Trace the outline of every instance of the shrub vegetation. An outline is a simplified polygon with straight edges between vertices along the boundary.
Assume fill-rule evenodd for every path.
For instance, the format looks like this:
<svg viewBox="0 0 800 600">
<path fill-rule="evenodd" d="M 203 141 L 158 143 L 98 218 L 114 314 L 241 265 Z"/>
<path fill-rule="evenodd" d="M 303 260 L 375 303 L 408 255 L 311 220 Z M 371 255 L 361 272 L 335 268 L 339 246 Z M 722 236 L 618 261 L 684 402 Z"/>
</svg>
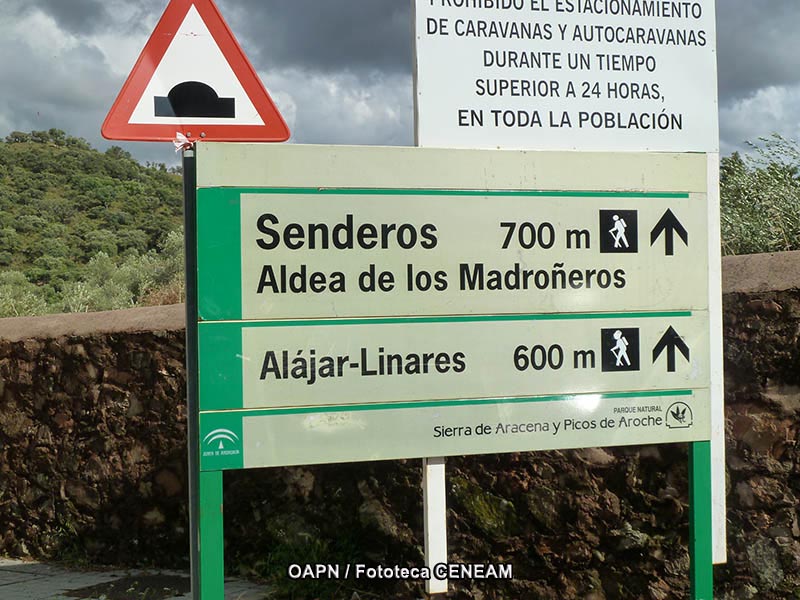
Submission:
<svg viewBox="0 0 800 600">
<path fill-rule="evenodd" d="M 158 302 L 182 301 L 182 187 L 180 174 L 162 164 L 141 165 L 118 146 L 101 153 L 84 141 L 52 128 L 48 131 L 12 132 L 0 145 L 0 317 L 40 314 L 50 312 L 107 310 Z"/>
<path fill-rule="evenodd" d="M 720 176 L 722 245 L 724 254 L 743 254 L 800 250 L 800 179 L 798 171 L 800 167 L 800 150 L 796 142 L 789 141 L 777 135 L 767 138 L 763 138 L 754 146 L 751 154 L 743 156 L 737 153 L 722 159 Z"/>
<path fill-rule="evenodd" d="M 53 128 L 49 131 L 13 132 L 0 143 L 0 317 L 116 309 L 183 301 L 182 183 L 179 171 L 160 164 L 141 165 L 118 146 L 99 153 L 84 140 Z M 723 254 L 738 254 L 800 250 L 800 150 L 796 143 L 776 135 L 760 140 L 747 155 L 734 154 L 722 159 L 720 179 Z"/>
</svg>

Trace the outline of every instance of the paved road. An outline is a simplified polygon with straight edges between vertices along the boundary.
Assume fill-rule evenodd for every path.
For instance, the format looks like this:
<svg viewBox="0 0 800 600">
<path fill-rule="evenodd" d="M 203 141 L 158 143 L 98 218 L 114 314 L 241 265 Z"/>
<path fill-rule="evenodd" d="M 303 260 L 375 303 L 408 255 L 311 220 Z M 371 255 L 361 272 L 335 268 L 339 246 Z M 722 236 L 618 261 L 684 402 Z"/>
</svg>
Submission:
<svg viewBox="0 0 800 600">
<path fill-rule="evenodd" d="M 141 600 L 191 599 L 188 573 L 169 571 L 122 570 L 92 571 L 69 569 L 55 565 L 10 559 L 0 557 L 0 599 L 7 600 Z M 225 600 L 263 600 L 269 597 L 267 588 L 241 580 L 225 579 Z"/>
</svg>

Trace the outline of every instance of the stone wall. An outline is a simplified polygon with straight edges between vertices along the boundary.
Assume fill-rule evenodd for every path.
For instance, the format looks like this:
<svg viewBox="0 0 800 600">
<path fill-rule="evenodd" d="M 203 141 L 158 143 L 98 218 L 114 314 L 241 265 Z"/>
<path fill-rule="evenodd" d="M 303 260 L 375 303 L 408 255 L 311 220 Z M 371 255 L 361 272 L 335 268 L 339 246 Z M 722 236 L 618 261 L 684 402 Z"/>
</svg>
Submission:
<svg viewBox="0 0 800 600">
<path fill-rule="evenodd" d="M 0 320 L 0 553 L 125 565 L 188 566 L 182 306 L 116 312 Z M 632 599 L 688 598 L 688 554 L 687 459 L 685 445 L 671 445 L 461 457 L 448 460 L 449 544 L 452 561 L 513 563 L 513 582 L 454 581 L 454 598 Z M 730 562 L 716 570 L 718 598 L 800 598 L 800 456 L 796 447 L 800 407 L 800 252 L 726 259 L 724 271 L 729 552 Z M 239 471 L 225 475 L 226 554 L 229 572 L 268 578 L 288 598 L 316 598 L 421 597 L 419 584 L 393 581 L 290 582 L 284 571 L 290 562 L 352 562 L 393 565 L 419 565 L 422 561 L 422 525 L 419 460 Z"/>
<path fill-rule="evenodd" d="M 177 564 L 186 553 L 185 460 L 184 356 L 181 306 L 118 312 L 0 320 L 0 551 L 16 556 L 83 558 L 114 563 L 161 561 Z"/>
</svg>

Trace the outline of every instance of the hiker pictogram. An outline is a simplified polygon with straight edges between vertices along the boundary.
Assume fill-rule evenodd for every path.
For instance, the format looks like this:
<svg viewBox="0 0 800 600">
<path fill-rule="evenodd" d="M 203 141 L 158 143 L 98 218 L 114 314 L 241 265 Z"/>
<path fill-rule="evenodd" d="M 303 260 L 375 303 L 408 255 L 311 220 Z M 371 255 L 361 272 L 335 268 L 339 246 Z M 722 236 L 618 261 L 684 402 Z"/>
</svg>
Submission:
<svg viewBox="0 0 800 600">
<path fill-rule="evenodd" d="M 610 328 L 612 329 L 601 329 L 602 362 L 602 371 L 638 371 L 640 367 L 639 344 L 639 328 Z"/>
<path fill-rule="evenodd" d="M 600 253 L 638 253 L 638 211 L 634 210 L 599 210 L 600 242 Z"/>
<path fill-rule="evenodd" d="M 630 360 L 627 353 L 628 342 L 620 329 L 614 332 L 613 336 L 616 341 L 615 345 L 611 350 L 616 359 L 615 366 L 624 366 L 622 365 L 630 366 Z"/>
<path fill-rule="evenodd" d="M 608 232 L 612 234 L 614 241 L 614 248 L 629 248 L 629 244 L 625 232 L 627 225 L 624 219 L 615 214 L 612 218 L 614 222 L 614 226 Z"/>
</svg>

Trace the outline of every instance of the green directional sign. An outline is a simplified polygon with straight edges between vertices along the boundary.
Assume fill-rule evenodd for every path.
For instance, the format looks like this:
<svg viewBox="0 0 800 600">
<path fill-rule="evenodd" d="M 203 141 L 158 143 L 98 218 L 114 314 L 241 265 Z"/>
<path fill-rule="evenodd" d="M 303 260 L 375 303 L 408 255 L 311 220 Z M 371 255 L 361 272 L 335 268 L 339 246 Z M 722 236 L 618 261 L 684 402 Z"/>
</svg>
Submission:
<svg viewBox="0 0 800 600">
<path fill-rule="evenodd" d="M 707 255 L 693 250 L 707 247 L 707 207 L 705 194 L 640 192 L 509 190 L 358 189 L 265 188 L 261 189 L 213 188 L 198 194 L 198 226 L 201 239 L 199 281 L 200 315 L 208 320 L 311 318 L 400 315 L 551 313 L 593 310 L 655 310 L 674 307 L 701 309 L 707 306 Z"/>
<path fill-rule="evenodd" d="M 203 471 L 270 466 L 592 446 L 707 440 L 710 436 L 709 412 L 708 212 L 706 159 L 702 156 L 663 154 L 598 154 L 462 151 L 397 148 L 364 148 L 199 144 L 197 214 L 199 457 Z"/>
<path fill-rule="evenodd" d="M 366 402 L 396 402 L 648 390 L 703 388 L 709 385 L 707 312 L 626 314 L 578 314 L 483 317 L 293 321 L 242 323 L 202 323 L 199 329 L 200 367 L 200 404 L 202 410 L 360 404 Z"/>
</svg>

